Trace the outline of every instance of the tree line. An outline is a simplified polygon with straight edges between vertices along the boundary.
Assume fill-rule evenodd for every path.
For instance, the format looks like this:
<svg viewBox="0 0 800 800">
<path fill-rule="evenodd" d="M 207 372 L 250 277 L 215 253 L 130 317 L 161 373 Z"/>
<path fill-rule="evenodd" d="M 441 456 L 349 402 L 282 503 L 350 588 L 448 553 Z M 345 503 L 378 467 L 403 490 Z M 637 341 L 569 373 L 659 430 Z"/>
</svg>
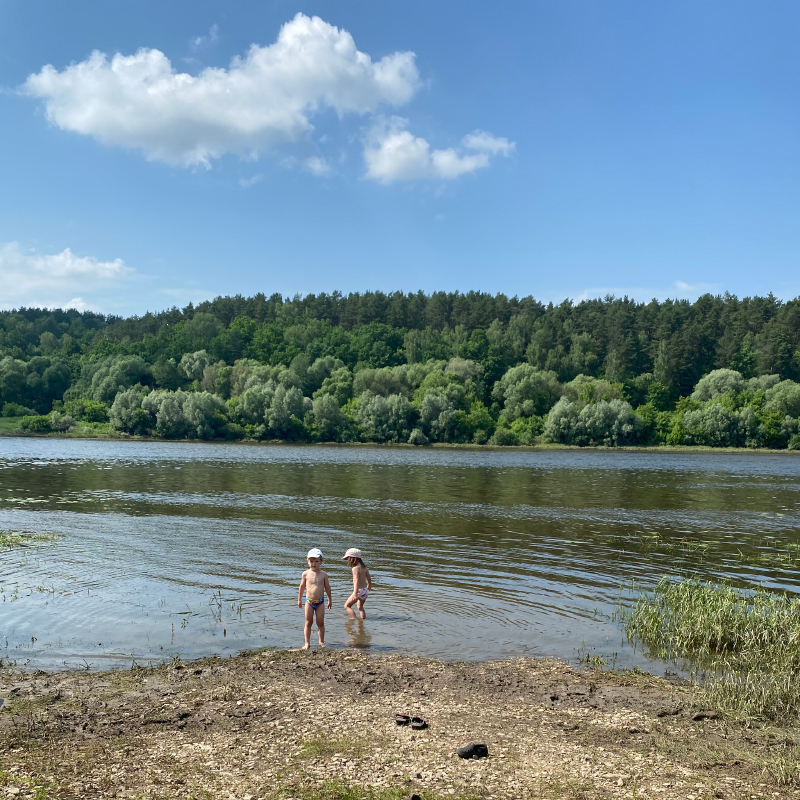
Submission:
<svg viewBox="0 0 800 800">
<path fill-rule="evenodd" d="M 20 417 L 27 430 L 67 430 L 77 424 L 108 425 L 120 433 L 178 438 L 242 438 L 311 441 L 469 442 L 511 445 L 547 441 L 575 444 L 700 444 L 712 446 L 800 447 L 800 299 L 783 302 L 774 297 L 703 296 L 696 301 L 637 302 L 620 297 L 545 305 L 533 299 L 476 293 L 374 293 L 341 295 L 221 297 L 200 305 L 126 318 L 70 310 L 20 309 L 0 313 L 0 406 L 4 417 Z"/>
</svg>

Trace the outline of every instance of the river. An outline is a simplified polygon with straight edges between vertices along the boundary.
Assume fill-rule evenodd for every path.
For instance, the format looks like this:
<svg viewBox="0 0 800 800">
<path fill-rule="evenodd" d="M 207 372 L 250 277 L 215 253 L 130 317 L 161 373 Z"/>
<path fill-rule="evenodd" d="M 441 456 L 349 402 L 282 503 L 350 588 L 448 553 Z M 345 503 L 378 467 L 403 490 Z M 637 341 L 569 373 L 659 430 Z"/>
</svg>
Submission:
<svg viewBox="0 0 800 800">
<path fill-rule="evenodd" d="M 302 644 L 302 611 L 297 608 L 297 587 L 309 547 L 321 547 L 333 587 L 334 607 L 327 615 L 327 645 L 421 654 L 455 661 L 544 655 L 574 661 L 587 654 L 603 657 L 609 664 L 665 671 L 628 644 L 613 612 L 667 572 L 796 592 L 800 567 L 800 458 L 786 454 L 420 449 L 384 447 L 260 445 L 0 438 L 0 532 L 16 531 L 41 537 L 27 546 L 0 550 L 0 659 L 30 669 L 123 667 L 177 657 L 185 659 L 262 647 L 296 647 Z M 347 547 L 361 547 L 375 582 L 364 623 L 350 621 L 341 606 L 351 590 L 350 571 L 340 557 Z"/>
</svg>

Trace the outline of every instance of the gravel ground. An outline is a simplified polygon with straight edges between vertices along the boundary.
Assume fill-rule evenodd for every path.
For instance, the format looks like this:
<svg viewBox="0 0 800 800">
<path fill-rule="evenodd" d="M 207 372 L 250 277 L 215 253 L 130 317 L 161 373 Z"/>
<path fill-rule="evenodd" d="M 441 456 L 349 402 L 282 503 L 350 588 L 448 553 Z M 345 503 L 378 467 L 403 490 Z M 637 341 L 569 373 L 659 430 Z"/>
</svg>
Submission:
<svg viewBox="0 0 800 800">
<path fill-rule="evenodd" d="M 27 798 L 154 798 L 392 800 L 417 793 L 427 798 L 748 798 L 798 797 L 800 780 L 794 732 L 790 729 L 756 730 L 723 718 L 694 704 L 689 688 L 641 674 L 574 670 L 564 663 L 530 659 L 488 663 L 449 663 L 406 657 L 375 657 L 356 651 L 313 651 L 309 653 L 268 651 L 147 669 L 99 673 L 24 673 L 0 669 L 0 796 Z M 489 759 L 461 760 L 454 749 L 471 741 L 488 744 Z M 418 732 L 395 724 L 394 713 L 424 716 L 430 728 Z"/>
</svg>

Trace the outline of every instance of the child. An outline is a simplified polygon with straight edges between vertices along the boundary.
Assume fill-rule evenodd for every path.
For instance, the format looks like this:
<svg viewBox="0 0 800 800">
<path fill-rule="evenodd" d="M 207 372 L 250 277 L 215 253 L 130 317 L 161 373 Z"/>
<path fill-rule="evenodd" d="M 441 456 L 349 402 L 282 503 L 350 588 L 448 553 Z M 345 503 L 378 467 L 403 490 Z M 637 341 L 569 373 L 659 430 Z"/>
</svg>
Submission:
<svg viewBox="0 0 800 800">
<path fill-rule="evenodd" d="M 321 649 L 325 647 L 324 637 L 325 633 L 324 619 L 326 594 L 328 610 L 332 608 L 332 595 L 328 575 L 320 569 L 323 558 L 321 550 L 313 547 L 307 554 L 308 569 L 302 573 L 298 597 L 298 607 L 303 607 L 303 595 L 305 591 L 305 610 L 304 643 L 303 650 L 308 650 L 310 646 L 310 636 L 315 614 L 318 629 L 319 645 Z"/>
<path fill-rule="evenodd" d="M 344 606 L 350 617 L 356 618 L 351 606 L 357 604 L 361 618 L 366 619 L 364 607 L 368 594 L 372 589 L 371 576 L 362 559 L 362 554 L 359 548 L 349 548 L 343 557 L 348 563 L 352 569 L 354 590 Z"/>
</svg>

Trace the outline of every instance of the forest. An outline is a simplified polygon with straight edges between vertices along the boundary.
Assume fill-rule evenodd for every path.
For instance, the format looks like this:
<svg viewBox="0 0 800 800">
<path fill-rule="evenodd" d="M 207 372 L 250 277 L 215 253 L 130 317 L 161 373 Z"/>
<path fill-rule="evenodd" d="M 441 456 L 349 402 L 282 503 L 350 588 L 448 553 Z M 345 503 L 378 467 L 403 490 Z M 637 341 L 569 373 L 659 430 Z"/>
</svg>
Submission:
<svg viewBox="0 0 800 800">
<path fill-rule="evenodd" d="M 221 297 L 193 306 L 126 318 L 79 311 L 26 308 L 0 312 L 0 403 L 5 431 L 107 433 L 119 436 L 214 439 L 524 445 L 550 442 L 577 445 L 693 445 L 800 449 L 800 299 L 704 295 L 695 301 L 638 302 L 622 297 L 544 305 L 533 298 L 477 293 L 365 293 L 294 296 Z"/>
</svg>

